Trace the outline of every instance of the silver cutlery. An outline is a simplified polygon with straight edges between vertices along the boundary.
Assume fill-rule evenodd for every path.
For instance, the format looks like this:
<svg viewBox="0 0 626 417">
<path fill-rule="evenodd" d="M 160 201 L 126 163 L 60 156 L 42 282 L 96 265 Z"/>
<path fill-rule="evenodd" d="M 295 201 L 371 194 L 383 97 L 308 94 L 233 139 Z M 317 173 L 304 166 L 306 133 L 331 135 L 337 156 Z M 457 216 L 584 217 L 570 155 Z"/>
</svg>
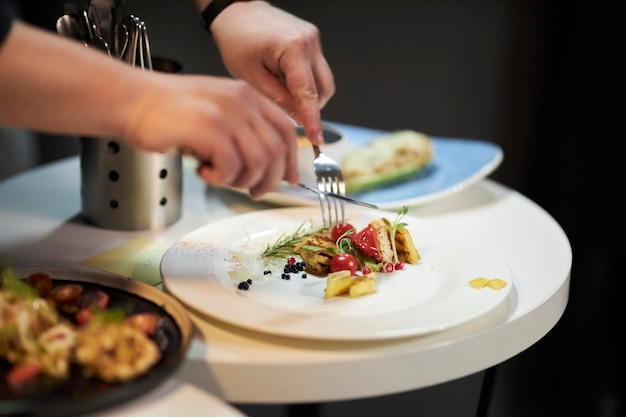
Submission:
<svg viewBox="0 0 626 417">
<path fill-rule="evenodd" d="M 341 224 L 345 223 L 345 199 L 339 198 L 339 196 L 345 196 L 345 184 L 341 170 L 337 162 L 320 151 L 319 146 L 313 144 L 313 149 L 315 156 L 313 163 L 313 168 L 319 193 L 320 206 L 322 213 L 323 226 L 330 228 L 337 224 Z"/>
<path fill-rule="evenodd" d="M 338 199 L 350 203 L 369 208 L 374 209 L 380 209 L 377 205 L 359 200 L 348 197 L 344 195 L 338 194 L 332 192 L 324 191 L 318 189 L 299 182 L 298 186 L 302 187 L 319 195 L 329 198 Z"/>
</svg>

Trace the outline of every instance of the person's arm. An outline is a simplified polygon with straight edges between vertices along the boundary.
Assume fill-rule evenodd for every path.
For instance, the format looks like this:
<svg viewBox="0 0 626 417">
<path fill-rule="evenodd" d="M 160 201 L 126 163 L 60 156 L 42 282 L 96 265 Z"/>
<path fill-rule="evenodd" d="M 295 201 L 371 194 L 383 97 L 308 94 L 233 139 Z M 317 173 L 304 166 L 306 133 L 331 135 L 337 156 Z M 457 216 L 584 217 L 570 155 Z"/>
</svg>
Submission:
<svg viewBox="0 0 626 417">
<path fill-rule="evenodd" d="M 334 77 L 322 51 L 319 29 L 315 26 L 262 0 L 241 0 L 234 2 L 221 10 L 208 28 L 217 45 L 226 68 L 233 77 L 244 79 L 286 110 L 289 115 L 304 127 L 305 133 L 314 144 L 323 144 L 320 110 L 335 93 Z M 204 10 L 210 2 L 219 0 L 194 0 L 199 11 Z"/>
<path fill-rule="evenodd" d="M 103 54 L 87 48 L 77 42 L 67 40 L 16 20 L 11 30 L 0 47 L 0 78 L 2 82 L 0 88 L 0 124 L 56 133 L 114 136 L 121 136 L 125 118 L 120 113 L 126 110 L 125 102 L 133 91 L 137 74 L 120 61 L 110 59 Z"/>
<path fill-rule="evenodd" d="M 138 148 L 150 151 L 167 151 L 179 148 L 189 149 L 201 160 L 211 162 L 200 167 L 198 175 L 212 185 L 249 189 L 252 197 L 258 197 L 267 192 L 276 190 L 283 179 L 293 183 L 298 181 L 295 129 L 282 109 L 245 82 L 222 77 L 168 74 L 141 70 L 74 41 L 36 28 L 16 20 L 0 46 L 0 125 L 26 128 L 44 132 L 119 138 Z"/>
</svg>

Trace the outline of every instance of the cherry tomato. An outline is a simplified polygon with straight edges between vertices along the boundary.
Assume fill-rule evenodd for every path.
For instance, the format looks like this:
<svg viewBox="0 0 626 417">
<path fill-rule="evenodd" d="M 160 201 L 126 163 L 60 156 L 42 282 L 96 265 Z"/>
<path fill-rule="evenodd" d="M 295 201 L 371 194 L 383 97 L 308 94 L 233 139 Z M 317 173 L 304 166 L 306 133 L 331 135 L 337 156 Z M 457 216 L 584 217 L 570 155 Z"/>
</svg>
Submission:
<svg viewBox="0 0 626 417">
<path fill-rule="evenodd" d="M 350 274 L 354 276 L 358 268 L 358 263 L 355 257 L 348 253 L 340 253 L 332 257 L 330 264 L 330 272 L 337 272 L 343 270 L 348 270 L 352 273 Z"/>
<path fill-rule="evenodd" d="M 341 224 L 336 224 L 331 230 L 331 236 L 332 240 L 336 241 L 343 235 L 347 232 L 351 230 L 355 230 L 355 227 L 348 223 L 345 223 Z"/>
<path fill-rule="evenodd" d="M 371 256 L 377 261 L 381 261 L 381 255 L 378 246 L 377 230 L 373 226 L 369 225 L 360 231 L 349 236 L 352 242 L 360 251 L 369 256 Z"/>
</svg>

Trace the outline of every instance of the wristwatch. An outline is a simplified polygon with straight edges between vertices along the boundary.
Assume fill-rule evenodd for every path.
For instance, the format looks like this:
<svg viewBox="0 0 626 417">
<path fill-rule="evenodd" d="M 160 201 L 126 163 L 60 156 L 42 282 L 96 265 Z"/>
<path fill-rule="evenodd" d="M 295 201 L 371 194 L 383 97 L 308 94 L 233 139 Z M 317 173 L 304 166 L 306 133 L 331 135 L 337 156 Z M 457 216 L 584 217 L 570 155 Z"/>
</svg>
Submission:
<svg viewBox="0 0 626 417">
<path fill-rule="evenodd" d="M 253 1 L 251 0 L 212 0 L 203 11 L 199 14 L 199 18 L 201 23 L 210 34 L 210 26 L 216 17 L 225 9 L 232 4 L 236 2 L 243 1 Z"/>
</svg>

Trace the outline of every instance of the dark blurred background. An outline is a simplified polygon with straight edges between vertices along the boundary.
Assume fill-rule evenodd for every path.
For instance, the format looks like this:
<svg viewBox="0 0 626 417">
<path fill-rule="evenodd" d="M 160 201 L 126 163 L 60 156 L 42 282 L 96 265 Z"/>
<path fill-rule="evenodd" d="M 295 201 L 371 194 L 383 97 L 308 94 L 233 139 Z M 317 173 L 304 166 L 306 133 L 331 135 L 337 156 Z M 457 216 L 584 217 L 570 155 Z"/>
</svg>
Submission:
<svg viewBox="0 0 626 417">
<path fill-rule="evenodd" d="M 524 352 L 497 367 L 488 417 L 517 416 L 617 417 L 625 415 L 623 384 L 617 382 L 623 369 L 621 336 L 624 314 L 617 307 L 623 286 L 617 274 L 618 230 L 618 192 L 623 189 L 624 172 L 619 168 L 617 143 L 623 135 L 618 128 L 623 66 L 616 61 L 624 46 L 618 46 L 618 32 L 623 32 L 615 2 L 596 1 L 482 0 L 378 0 L 337 0 L 297 1 L 277 0 L 272 3 L 316 24 L 321 30 L 324 50 L 335 75 L 337 93 L 321 114 L 327 120 L 387 130 L 409 128 L 437 136 L 483 139 L 499 144 L 504 150 L 504 162 L 491 177 L 515 189 L 537 202 L 559 222 L 571 240 L 574 256 L 569 305 L 561 321 L 546 337 Z M 200 27 L 191 0 L 126 0 L 127 9 L 147 22 L 153 53 L 181 61 L 185 73 L 226 74 L 210 36 Z M 319 417 L 346 415 L 377 416 L 474 416 L 483 373 L 425 389 L 370 399 L 335 402 L 318 406 Z M 8 132 L 13 136 L 30 136 L 34 147 L 16 168 L 3 161 L 5 176 L 31 166 L 78 153 L 76 138 L 51 138 L 26 132 Z M 62 0 L 7 0 L 13 1 L 25 20 L 54 31 L 56 18 L 62 14 Z M 288 415 L 294 410 L 281 405 L 237 405 L 251 417 Z"/>
</svg>

